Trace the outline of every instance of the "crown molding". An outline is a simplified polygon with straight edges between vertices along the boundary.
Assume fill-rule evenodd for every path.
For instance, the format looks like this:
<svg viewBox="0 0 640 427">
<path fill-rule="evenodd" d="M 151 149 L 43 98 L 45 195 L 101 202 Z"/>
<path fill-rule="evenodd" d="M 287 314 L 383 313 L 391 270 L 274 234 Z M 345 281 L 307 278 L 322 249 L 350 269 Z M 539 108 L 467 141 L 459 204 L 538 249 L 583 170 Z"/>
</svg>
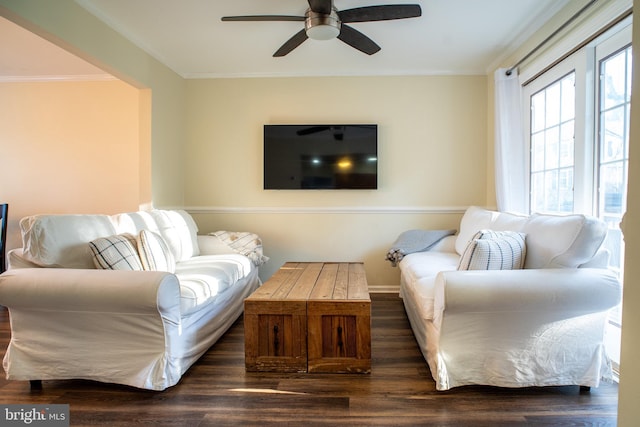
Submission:
<svg viewBox="0 0 640 427">
<path fill-rule="evenodd" d="M 92 74 L 90 75 L 66 75 L 52 76 L 48 75 L 38 76 L 0 76 L 0 83 L 14 83 L 37 82 L 76 82 L 99 81 L 113 81 L 117 80 L 114 76 L 107 74 Z"/>
</svg>

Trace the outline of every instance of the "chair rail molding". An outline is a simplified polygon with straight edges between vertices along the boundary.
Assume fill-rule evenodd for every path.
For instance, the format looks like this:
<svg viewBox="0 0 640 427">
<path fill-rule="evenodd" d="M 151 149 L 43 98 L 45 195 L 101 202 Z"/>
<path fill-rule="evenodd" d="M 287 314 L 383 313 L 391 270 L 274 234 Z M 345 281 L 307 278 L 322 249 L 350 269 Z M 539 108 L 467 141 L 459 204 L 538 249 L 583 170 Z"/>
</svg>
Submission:
<svg viewBox="0 0 640 427">
<path fill-rule="evenodd" d="M 179 208 L 174 209 L 183 209 L 191 213 L 200 214 L 463 214 L 466 210 L 468 206 L 440 206 L 436 207 L 422 206 L 357 206 L 297 207 L 238 207 L 216 206 L 187 206 Z M 173 209 L 171 208 L 165 207 L 162 209 Z"/>
</svg>

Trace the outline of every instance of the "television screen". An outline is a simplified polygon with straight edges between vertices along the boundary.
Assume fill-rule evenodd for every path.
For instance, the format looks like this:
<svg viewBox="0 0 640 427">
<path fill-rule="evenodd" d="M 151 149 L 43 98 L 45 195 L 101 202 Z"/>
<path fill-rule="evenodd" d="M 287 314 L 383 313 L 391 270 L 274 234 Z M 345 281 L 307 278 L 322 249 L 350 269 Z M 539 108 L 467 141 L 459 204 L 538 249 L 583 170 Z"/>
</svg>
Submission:
<svg viewBox="0 0 640 427">
<path fill-rule="evenodd" d="M 264 189 L 377 189 L 377 124 L 350 124 L 348 125 L 264 125 Z"/>
</svg>

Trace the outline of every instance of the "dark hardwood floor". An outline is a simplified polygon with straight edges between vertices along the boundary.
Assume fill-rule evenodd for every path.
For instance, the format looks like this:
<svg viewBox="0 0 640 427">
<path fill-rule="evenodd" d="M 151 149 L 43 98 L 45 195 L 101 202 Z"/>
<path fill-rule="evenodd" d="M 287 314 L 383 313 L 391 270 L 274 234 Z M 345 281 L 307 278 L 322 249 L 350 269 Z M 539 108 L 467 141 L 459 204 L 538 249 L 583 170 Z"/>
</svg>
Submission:
<svg viewBox="0 0 640 427">
<path fill-rule="evenodd" d="M 604 384 L 588 393 L 580 393 L 578 386 L 564 387 L 509 389 L 473 386 L 438 392 L 412 334 L 398 295 L 372 294 L 372 371 L 371 375 L 317 374 L 270 374 L 248 373 L 244 370 L 243 327 L 242 319 L 187 372 L 179 384 L 163 392 L 152 392 L 115 385 L 76 380 L 68 381 L 44 381 L 42 391 L 32 391 L 28 382 L 0 379 L 0 404 L 70 404 L 71 426 L 105 425 L 110 426 L 284 426 L 512 426 L 525 425 L 548 426 L 616 426 L 618 389 L 616 384 Z M 3 357 L 9 338 L 9 323 L 6 309 L 0 309 L 0 347 Z"/>
</svg>

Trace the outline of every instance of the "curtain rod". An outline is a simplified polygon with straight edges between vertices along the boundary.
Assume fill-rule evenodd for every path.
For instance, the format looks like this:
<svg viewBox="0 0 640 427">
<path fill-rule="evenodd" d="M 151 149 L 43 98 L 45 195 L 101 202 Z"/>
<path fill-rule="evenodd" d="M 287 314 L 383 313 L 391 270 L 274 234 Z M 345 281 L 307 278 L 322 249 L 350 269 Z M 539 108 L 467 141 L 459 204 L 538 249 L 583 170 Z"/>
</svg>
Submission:
<svg viewBox="0 0 640 427">
<path fill-rule="evenodd" d="M 510 76 L 513 71 L 542 47 L 546 44 L 561 31 L 569 25 L 589 8 L 599 0 L 592 0 L 584 6 L 570 18 L 534 48 L 514 65 L 506 70 L 506 75 Z"/>
<path fill-rule="evenodd" d="M 589 44 L 596 39 L 625 20 L 630 16 L 632 16 L 632 8 L 630 8 L 616 19 L 588 38 L 545 67 L 537 73 L 521 84 L 524 88 L 526 86 L 561 62 Z"/>
</svg>

